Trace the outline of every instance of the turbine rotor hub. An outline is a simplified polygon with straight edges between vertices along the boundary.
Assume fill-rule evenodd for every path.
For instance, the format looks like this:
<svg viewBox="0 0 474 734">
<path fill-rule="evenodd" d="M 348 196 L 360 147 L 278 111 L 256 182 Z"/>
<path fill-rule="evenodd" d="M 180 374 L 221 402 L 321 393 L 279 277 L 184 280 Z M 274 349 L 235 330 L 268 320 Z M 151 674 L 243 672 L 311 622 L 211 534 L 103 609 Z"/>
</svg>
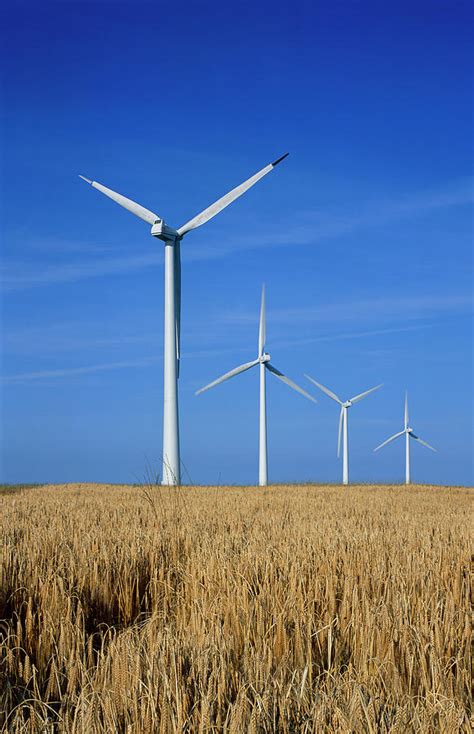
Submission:
<svg viewBox="0 0 474 734">
<path fill-rule="evenodd" d="M 270 361 L 271 357 L 270 354 L 266 353 L 263 353 L 259 358 L 259 362 L 263 364 Z"/>
</svg>

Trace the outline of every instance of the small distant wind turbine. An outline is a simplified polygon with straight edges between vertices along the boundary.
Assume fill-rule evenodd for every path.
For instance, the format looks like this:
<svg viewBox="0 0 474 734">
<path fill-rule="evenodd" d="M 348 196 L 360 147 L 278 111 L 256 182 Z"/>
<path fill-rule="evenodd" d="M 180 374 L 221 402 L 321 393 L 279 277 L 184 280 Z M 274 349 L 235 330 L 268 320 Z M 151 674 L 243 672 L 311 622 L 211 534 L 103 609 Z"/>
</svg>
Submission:
<svg viewBox="0 0 474 734">
<path fill-rule="evenodd" d="M 336 394 L 305 373 L 305 377 L 319 388 L 341 406 L 340 412 L 338 438 L 338 443 L 337 456 L 340 457 L 341 433 L 343 436 L 343 484 L 346 485 L 349 483 L 348 455 L 348 410 L 351 406 L 382 386 L 382 383 L 346 401 L 342 401 Z"/>
<path fill-rule="evenodd" d="M 186 223 L 177 230 L 169 226 L 156 214 L 133 201 L 95 181 L 79 176 L 85 181 L 139 218 L 151 225 L 151 235 L 162 240 L 165 245 L 165 270 L 164 275 L 165 289 L 164 324 L 164 398 L 163 421 L 163 458 L 162 485 L 179 485 L 181 472 L 180 461 L 178 401 L 178 386 L 180 350 L 181 292 L 181 270 L 180 243 L 185 234 L 207 222 L 238 198 L 262 178 L 274 169 L 277 164 L 287 157 L 287 153 L 265 167 L 241 184 L 233 189 Z"/>
<path fill-rule="evenodd" d="M 231 370 L 196 392 L 197 395 L 257 365 L 260 367 L 260 390 L 259 413 L 259 486 L 266 486 L 268 481 L 267 440 L 266 395 L 266 370 L 311 401 L 316 402 L 315 398 L 287 377 L 270 363 L 271 355 L 265 352 L 266 328 L 265 303 L 265 285 L 262 289 L 258 344 L 258 357 L 254 360 Z"/>
<path fill-rule="evenodd" d="M 374 449 L 374 453 L 384 446 L 405 434 L 405 484 L 409 485 L 411 480 L 410 477 L 410 438 L 416 441 L 431 450 L 436 452 L 437 450 L 413 433 L 413 429 L 409 427 L 408 404 L 408 396 L 406 391 L 405 396 L 404 427 L 403 431 L 395 434 Z"/>
</svg>

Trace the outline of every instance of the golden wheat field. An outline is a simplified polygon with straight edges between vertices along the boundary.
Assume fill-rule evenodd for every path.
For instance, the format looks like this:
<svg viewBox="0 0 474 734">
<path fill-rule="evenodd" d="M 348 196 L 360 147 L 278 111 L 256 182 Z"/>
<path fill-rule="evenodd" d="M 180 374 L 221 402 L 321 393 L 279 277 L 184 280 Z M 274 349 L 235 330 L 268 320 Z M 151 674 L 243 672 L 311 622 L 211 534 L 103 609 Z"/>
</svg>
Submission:
<svg viewBox="0 0 474 734">
<path fill-rule="evenodd" d="M 465 488 L 280 486 L 267 488 L 195 488 L 129 487 L 78 484 L 6 491 L 0 496 L 2 533 L 0 606 L 0 725 L 4 732 L 122 733 L 127 734 L 190 732 L 469 732 L 470 651 L 469 584 L 469 519 L 471 490 Z"/>
</svg>

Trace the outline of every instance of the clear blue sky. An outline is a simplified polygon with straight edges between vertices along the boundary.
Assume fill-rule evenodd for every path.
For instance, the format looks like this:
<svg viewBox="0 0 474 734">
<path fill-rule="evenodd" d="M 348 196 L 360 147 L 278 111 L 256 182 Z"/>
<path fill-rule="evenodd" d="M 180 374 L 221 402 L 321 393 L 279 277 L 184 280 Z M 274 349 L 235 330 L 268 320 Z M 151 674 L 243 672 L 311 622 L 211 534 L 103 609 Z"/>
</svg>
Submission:
<svg viewBox="0 0 474 734">
<path fill-rule="evenodd" d="M 182 459 L 193 483 L 254 483 L 257 477 L 258 373 L 251 371 L 197 398 L 194 390 L 256 354 L 260 288 L 267 285 L 267 345 L 275 366 L 303 385 L 305 371 L 346 398 L 383 381 L 385 387 L 350 412 L 351 479 L 397 481 L 403 478 L 403 442 L 373 454 L 372 447 L 402 428 L 404 389 L 409 390 L 412 425 L 420 436 L 439 449 L 437 455 L 416 445 L 413 450 L 413 480 L 447 484 L 472 482 L 472 111 L 471 82 L 472 22 L 470 2 L 257 2 L 45 2 L 5 2 L 1 17 L 2 113 L 2 457 L 1 480 L 10 482 L 137 481 L 149 465 L 159 469 L 162 423 L 163 246 L 149 235 L 149 227 L 80 181 L 79 172 L 135 199 L 177 227 L 268 162 L 289 150 L 290 157 L 238 202 L 183 241 L 183 353 L 180 398 Z M 271 378 L 268 385 L 270 480 L 338 481 L 342 470 L 336 456 L 338 407 L 320 393 L 317 407 Z"/>
</svg>

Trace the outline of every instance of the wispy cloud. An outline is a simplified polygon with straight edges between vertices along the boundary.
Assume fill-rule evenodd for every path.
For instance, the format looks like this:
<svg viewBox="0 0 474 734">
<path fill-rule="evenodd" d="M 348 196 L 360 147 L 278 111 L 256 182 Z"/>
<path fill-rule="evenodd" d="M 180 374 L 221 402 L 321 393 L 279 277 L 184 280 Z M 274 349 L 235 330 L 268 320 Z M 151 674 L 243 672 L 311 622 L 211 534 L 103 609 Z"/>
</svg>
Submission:
<svg viewBox="0 0 474 734">
<path fill-rule="evenodd" d="M 138 360 L 106 363 L 80 367 L 50 370 L 46 370 L 19 374 L 2 378 L 2 382 L 6 384 L 44 380 L 77 376 L 106 371 L 147 367 L 160 361 L 160 357 L 146 357 Z"/>
<path fill-rule="evenodd" d="M 394 334 L 421 330 L 427 328 L 431 325 L 423 324 L 418 325 L 380 329 L 376 329 L 353 332 L 346 332 L 331 334 L 325 334 L 313 337 L 297 339 L 276 340 L 272 343 L 277 347 L 302 346 L 322 342 L 342 341 Z"/>
<path fill-rule="evenodd" d="M 86 366 L 20 373 L 2 378 L 1 383 L 6 384 L 18 384 L 38 381 L 53 380 L 86 375 L 93 373 L 115 370 L 145 368 L 154 365 L 162 360 L 162 356 L 148 356 L 134 360 L 102 363 Z M 302 346 L 313 343 L 322 342 L 352 340 L 417 330 L 428 327 L 425 325 L 412 326 L 329 334 L 325 334 L 309 338 L 281 340 L 274 340 L 271 344 L 275 347 L 287 347 Z M 183 359 L 217 356 L 221 357 L 225 354 L 238 354 L 245 351 L 251 353 L 251 345 L 244 345 L 236 344 L 235 346 L 183 351 Z"/>
<path fill-rule="evenodd" d="M 123 348 L 128 346 L 135 347 L 142 345 L 152 345 L 157 343 L 159 338 L 157 332 L 148 332 L 140 334 L 130 334 L 118 333 L 111 335 L 99 334 L 95 337 L 90 335 L 95 329 L 103 332 L 107 330 L 96 323 L 91 324 L 85 323 L 65 322 L 42 327 L 21 329 L 10 332 L 5 331 L 3 338 L 3 348 L 5 353 L 12 354 L 33 354 L 38 353 L 45 354 L 70 352 L 75 351 L 112 349 L 116 347 Z M 81 336 L 85 332 L 88 336 Z"/>
<path fill-rule="evenodd" d="M 28 263 L 20 262 L 7 264 L 3 271 L 1 280 L 3 289 L 7 291 L 23 289 L 38 286 L 73 282 L 90 278 L 105 276 L 126 274 L 132 271 L 142 270 L 149 267 L 155 267 L 162 264 L 161 253 L 153 252 L 152 253 L 114 258 L 105 258 L 76 261 L 59 265 L 50 264 L 40 269 L 32 268 Z"/>
<path fill-rule="evenodd" d="M 383 297 L 326 303 L 312 307 L 304 306 L 300 308 L 272 309 L 268 311 L 268 320 L 277 325 L 312 324 L 333 322 L 362 321 L 367 323 L 374 319 L 378 321 L 390 319 L 414 320 L 428 317 L 443 313 L 467 311 L 472 309 L 473 299 L 471 294 L 450 294 L 446 295 L 421 295 L 417 296 Z M 224 322 L 236 324 L 254 323 L 257 319 L 254 311 L 242 311 L 223 312 L 221 318 Z"/>
<path fill-rule="evenodd" d="M 310 246 L 362 230 L 371 228 L 407 218 L 426 215 L 436 210 L 458 206 L 474 204 L 474 190 L 472 181 L 468 180 L 442 191 L 431 191 L 418 193 L 395 200 L 380 199 L 368 201 L 360 206 L 357 213 L 347 213 L 347 206 L 342 211 L 338 208 L 332 211 L 305 211 L 296 213 L 289 229 L 286 222 L 279 222 L 273 230 L 266 228 L 264 232 L 221 238 L 214 244 L 208 239 L 208 243 L 190 251 L 183 249 L 183 257 L 190 261 L 222 258 L 239 251 L 291 245 Z"/>
<path fill-rule="evenodd" d="M 228 236 L 224 239 L 212 229 L 205 243 L 198 248 L 183 248 L 183 259 L 188 262 L 221 258 L 241 250 L 281 246 L 290 244 L 311 245 L 352 233 L 360 229 L 375 227 L 386 223 L 429 213 L 436 210 L 474 203 L 473 184 L 469 181 L 456 186 L 451 186 L 443 191 L 432 191 L 414 194 L 395 200 L 385 200 L 369 201 L 355 213 L 347 214 L 346 209 L 328 213 L 317 211 L 296 213 L 290 230 L 280 223 L 271 230 L 267 228 L 264 232 L 247 235 Z M 148 253 L 84 259 L 77 259 L 73 262 L 33 266 L 29 262 L 11 261 L 5 263 L 1 280 L 4 290 L 15 290 L 76 281 L 91 278 L 117 275 L 163 265 L 162 251 L 153 251 Z M 97 251 L 110 252 L 109 246 L 95 245 Z M 80 251 L 73 242 L 69 244 L 69 252 Z"/>
</svg>

